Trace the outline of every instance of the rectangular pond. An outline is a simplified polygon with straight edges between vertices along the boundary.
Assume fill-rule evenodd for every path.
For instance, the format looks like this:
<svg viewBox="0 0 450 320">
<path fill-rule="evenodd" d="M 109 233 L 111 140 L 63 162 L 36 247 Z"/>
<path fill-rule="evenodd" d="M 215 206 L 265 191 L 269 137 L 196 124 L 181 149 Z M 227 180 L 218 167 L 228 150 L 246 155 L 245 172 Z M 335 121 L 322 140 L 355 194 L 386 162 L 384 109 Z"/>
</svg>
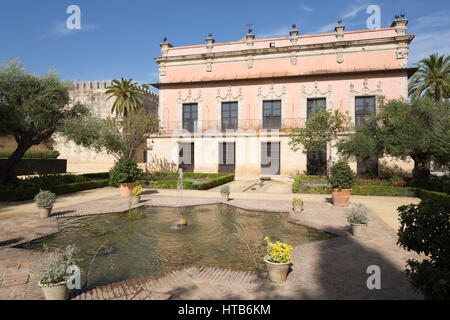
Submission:
<svg viewBox="0 0 450 320">
<path fill-rule="evenodd" d="M 262 256 L 266 255 L 264 237 L 268 236 L 273 240 L 280 240 L 293 246 L 310 242 L 332 238 L 332 235 L 299 225 L 288 223 L 288 214 L 248 211 L 222 204 L 184 208 L 184 216 L 188 224 L 185 229 L 173 230 L 180 214 L 179 209 L 174 208 L 152 207 L 139 208 L 131 212 L 95 216 L 64 218 L 59 219 L 60 232 L 50 237 L 26 244 L 28 249 L 43 250 L 45 245 L 51 248 L 63 248 L 69 244 L 74 244 L 80 251 L 82 275 L 82 283 L 90 287 L 104 285 L 114 282 L 146 276 L 163 274 L 169 271 L 195 265 L 200 266 L 211 266 L 236 270 L 266 270 Z"/>
</svg>

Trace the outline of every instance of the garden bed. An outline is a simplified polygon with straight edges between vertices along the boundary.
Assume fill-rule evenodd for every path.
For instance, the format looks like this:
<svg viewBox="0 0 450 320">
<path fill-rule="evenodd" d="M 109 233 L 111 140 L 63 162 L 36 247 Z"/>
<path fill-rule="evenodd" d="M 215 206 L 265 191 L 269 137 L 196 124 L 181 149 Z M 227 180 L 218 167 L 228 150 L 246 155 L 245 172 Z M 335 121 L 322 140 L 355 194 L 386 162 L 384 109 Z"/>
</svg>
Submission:
<svg viewBox="0 0 450 320">
<path fill-rule="evenodd" d="M 48 190 L 59 195 L 81 191 L 105 187 L 109 185 L 109 173 L 99 173 L 97 174 L 75 175 L 44 175 L 36 177 L 21 179 L 18 184 L 0 184 L 0 201 L 18 201 L 31 200 L 41 190 Z"/>
<path fill-rule="evenodd" d="M 191 173 L 187 172 L 183 174 L 183 189 L 190 190 L 208 190 L 213 188 L 230 182 L 234 180 L 234 174 L 215 174 L 195 173 Z M 155 174 L 150 174 L 146 177 L 138 181 L 138 183 L 143 185 L 147 185 L 154 188 L 165 189 L 177 189 L 178 183 L 178 173 L 169 173 L 165 174 L 157 173 L 153 173 Z"/>
<path fill-rule="evenodd" d="M 380 179 L 376 178 L 372 179 L 367 179 L 361 176 L 357 179 L 355 187 L 353 185 L 351 195 L 376 196 L 418 197 L 422 199 L 426 198 L 449 205 L 450 205 L 450 195 L 445 192 L 437 192 L 414 186 L 407 186 L 407 181 L 398 176 L 394 176 L 390 179 Z M 292 193 L 319 194 L 331 194 L 331 187 L 326 184 L 326 177 L 299 175 L 295 179 L 292 188 Z M 446 188 L 446 183 L 445 185 L 441 188 Z"/>
</svg>

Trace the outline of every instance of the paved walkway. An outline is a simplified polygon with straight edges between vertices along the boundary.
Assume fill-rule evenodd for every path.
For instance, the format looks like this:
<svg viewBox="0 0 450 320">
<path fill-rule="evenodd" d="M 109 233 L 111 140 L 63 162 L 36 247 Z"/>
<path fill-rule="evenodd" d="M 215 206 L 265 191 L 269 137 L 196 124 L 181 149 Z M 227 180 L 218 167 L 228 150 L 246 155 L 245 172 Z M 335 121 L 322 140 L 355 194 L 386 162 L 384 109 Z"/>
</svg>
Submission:
<svg viewBox="0 0 450 320">
<path fill-rule="evenodd" d="M 392 227 L 385 223 L 382 218 L 373 211 L 369 212 L 370 223 L 365 238 L 357 239 L 350 235 L 345 217 L 344 209 L 332 206 L 327 200 L 327 196 L 311 195 L 303 195 L 305 202 L 305 211 L 298 215 L 291 211 L 292 194 L 283 194 L 233 193 L 229 204 L 246 209 L 262 211 L 290 212 L 290 221 L 333 233 L 340 237 L 294 247 L 293 266 L 286 283 L 281 285 L 271 283 L 264 272 L 256 273 L 210 268 L 187 268 L 159 278 L 146 278 L 127 281 L 107 286 L 88 292 L 74 294 L 73 299 L 258 299 L 421 299 L 410 287 L 403 271 L 407 258 L 417 258 L 416 254 L 409 253 L 396 246 L 396 234 Z M 38 220 L 36 212 L 0 220 L 0 230 L 7 230 L 11 239 L 22 237 L 28 240 L 37 234 L 46 235 L 57 231 L 57 217 L 85 215 L 124 211 L 128 209 L 128 199 L 118 198 L 116 188 L 113 196 L 104 196 L 111 191 L 107 188 L 98 194 L 99 198 L 95 197 L 95 192 L 89 196 L 90 201 L 73 203 L 70 199 L 65 200 L 65 208 L 61 203 L 54 211 L 56 217 L 46 220 Z M 0 247 L 0 299 L 43 299 L 42 293 L 37 284 L 37 277 L 45 262 L 44 253 L 11 248 L 15 243 L 4 242 Z M 176 190 L 163 190 L 155 191 L 147 190 L 143 196 L 141 205 L 162 206 L 181 206 Z M 185 191 L 184 205 L 200 205 L 220 202 L 218 192 Z M 382 290 L 368 290 L 366 284 L 368 276 L 366 268 L 374 264 L 381 268 Z M 352 202 L 356 203 L 369 197 L 352 197 Z"/>
</svg>

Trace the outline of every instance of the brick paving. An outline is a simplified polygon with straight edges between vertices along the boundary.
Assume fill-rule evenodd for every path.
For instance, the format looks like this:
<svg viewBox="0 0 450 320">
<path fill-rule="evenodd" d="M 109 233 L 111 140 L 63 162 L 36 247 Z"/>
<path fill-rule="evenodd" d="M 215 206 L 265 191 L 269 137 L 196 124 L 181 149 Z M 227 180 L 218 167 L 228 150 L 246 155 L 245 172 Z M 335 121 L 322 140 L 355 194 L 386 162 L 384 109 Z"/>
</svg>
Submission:
<svg viewBox="0 0 450 320">
<path fill-rule="evenodd" d="M 304 211 L 300 214 L 292 212 L 290 201 L 266 200 L 232 199 L 228 204 L 248 210 L 288 212 L 290 222 L 304 225 L 340 236 L 333 239 L 310 243 L 294 247 L 292 258 L 293 266 L 286 283 L 279 285 L 269 281 L 265 272 L 246 272 L 207 267 L 193 267 L 175 271 L 160 277 L 147 277 L 119 282 L 84 292 L 73 292 L 71 298 L 75 300 L 143 300 L 188 299 L 243 299 L 419 299 L 423 298 L 410 288 L 403 270 L 407 259 L 418 257 L 403 250 L 396 245 L 397 238 L 394 230 L 374 214 L 369 212 L 370 223 L 364 238 L 355 238 L 350 235 L 344 209 L 335 207 L 327 202 L 305 202 Z M 11 218 L 0 220 L 0 299 L 44 299 L 42 292 L 37 284 L 39 274 L 45 263 L 45 256 L 42 252 L 18 249 L 11 247 L 40 237 L 47 236 L 58 231 L 57 218 L 101 214 L 126 211 L 129 207 L 128 199 L 111 197 L 75 205 L 57 210 L 52 218 L 41 220 L 38 215 Z M 172 207 L 214 204 L 221 201 L 210 196 L 203 198 L 185 198 L 182 204 L 177 197 L 162 196 L 149 193 L 143 195 L 141 204 L 132 207 L 149 206 L 165 206 Z M 381 268 L 382 290 L 369 290 L 366 285 L 366 281 L 369 276 L 366 272 L 369 265 L 376 265 Z"/>
</svg>

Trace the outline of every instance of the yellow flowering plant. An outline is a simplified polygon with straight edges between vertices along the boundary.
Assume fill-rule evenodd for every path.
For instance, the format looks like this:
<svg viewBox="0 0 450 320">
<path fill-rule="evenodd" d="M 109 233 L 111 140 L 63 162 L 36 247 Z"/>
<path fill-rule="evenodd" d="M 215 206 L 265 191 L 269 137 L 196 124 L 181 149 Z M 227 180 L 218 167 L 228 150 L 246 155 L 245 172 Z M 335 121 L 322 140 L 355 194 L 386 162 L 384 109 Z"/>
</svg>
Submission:
<svg viewBox="0 0 450 320">
<path fill-rule="evenodd" d="M 140 185 L 136 186 L 132 191 L 132 195 L 136 197 L 141 195 L 143 191 L 142 188 L 142 186 Z"/>
<path fill-rule="evenodd" d="M 293 203 L 303 204 L 303 200 L 299 197 L 295 197 L 293 200 Z"/>
<path fill-rule="evenodd" d="M 291 262 L 291 258 L 290 255 L 293 249 L 292 247 L 286 244 L 279 241 L 275 242 L 271 242 L 270 238 L 265 236 L 264 240 L 268 243 L 266 247 L 271 259 L 273 263 L 287 263 Z"/>
</svg>

